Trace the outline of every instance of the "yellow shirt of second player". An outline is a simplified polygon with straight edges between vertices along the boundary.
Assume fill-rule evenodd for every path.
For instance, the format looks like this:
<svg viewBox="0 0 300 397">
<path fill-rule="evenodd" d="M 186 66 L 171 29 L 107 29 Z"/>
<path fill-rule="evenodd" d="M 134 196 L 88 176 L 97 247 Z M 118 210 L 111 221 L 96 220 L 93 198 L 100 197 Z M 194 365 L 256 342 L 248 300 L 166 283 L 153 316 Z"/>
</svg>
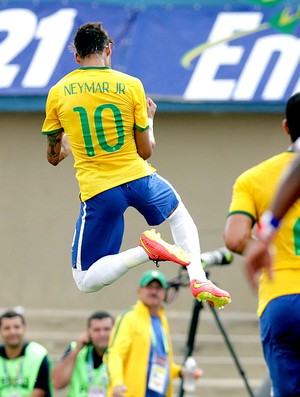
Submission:
<svg viewBox="0 0 300 397">
<path fill-rule="evenodd" d="M 300 293 L 300 199 L 295 204 L 289 211 L 283 221 L 274 240 L 272 249 L 274 257 L 273 262 L 275 271 L 273 279 L 269 279 L 267 274 L 264 270 L 260 281 L 259 292 L 258 315 L 260 316 L 268 303 L 273 299 L 280 296 L 289 294 Z M 268 209 L 277 188 L 278 183 L 283 171 L 293 159 L 295 154 L 291 152 L 284 152 L 267 160 L 248 170 L 239 177 L 234 185 L 233 196 L 229 211 L 229 216 L 236 213 L 241 213 L 247 215 L 255 222 L 259 219 L 264 211 Z"/>
</svg>

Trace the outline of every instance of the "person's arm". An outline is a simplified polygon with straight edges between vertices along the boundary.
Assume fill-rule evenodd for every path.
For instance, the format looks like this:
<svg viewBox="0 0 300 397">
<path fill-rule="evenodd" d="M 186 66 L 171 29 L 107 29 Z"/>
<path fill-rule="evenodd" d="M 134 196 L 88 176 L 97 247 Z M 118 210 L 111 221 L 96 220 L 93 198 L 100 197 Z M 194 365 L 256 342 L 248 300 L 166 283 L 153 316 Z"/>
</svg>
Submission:
<svg viewBox="0 0 300 397">
<path fill-rule="evenodd" d="M 263 241 L 259 240 L 250 240 L 245 250 L 244 256 L 245 272 L 250 284 L 255 291 L 258 289 L 260 273 L 262 269 L 266 269 L 267 273 L 270 280 L 273 276 L 272 257 L 268 244 Z"/>
<path fill-rule="evenodd" d="M 253 224 L 253 220 L 248 216 L 244 214 L 233 214 L 228 217 L 225 225 L 224 236 L 224 241 L 227 248 L 231 251 L 238 254 L 242 255 L 246 246 L 251 238 L 252 228 Z"/>
<path fill-rule="evenodd" d="M 140 131 L 136 129 L 134 133 L 137 150 L 138 154 L 145 160 L 146 160 L 152 156 L 155 145 L 155 142 L 153 126 L 153 121 L 157 106 L 152 100 L 151 98 L 147 98 L 146 102 L 147 106 L 149 128 L 144 131 Z"/>
<path fill-rule="evenodd" d="M 124 363 L 126 360 L 132 343 L 132 339 L 135 332 L 135 326 L 129 318 L 129 314 L 125 313 L 124 315 L 117 318 L 110 336 L 109 341 L 108 348 L 104 357 L 105 363 L 107 365 L 109 376 L 109 380 L 113 397 L 125 397 L 125 393 L 128 389 L 127 385 L 124 384 Z"/>
<path fill-rule="evenodd" d="M 59 133 L 51 134 L 47 135 L 47 159 L 49 163 L 55 166 L 59 164 L 62 160 L 68 156 L 71 151 L 70 145 L 66 135 L 64 132 L 57 132 Z"/>
<path fill-rule="evenodd" d="M 268 244 L 272 241 L 275 234 L 280 225 L 282 219 L 290 208 L 300 196 L 300 156 L 299 154 L 286 170 L 283 175 L 280 181 L 276 192 L 269 209 L 265 211 L 260 220 L 259 220 L 257 236 L 259 240 L 263 241 Z"/>
<path fill-rule="evenodd" d="M 78 354 L 83 347 L 89 342 L 89 337 L 87 331 L 85 331 L 81 334 L 80 334 L 77 340 L 76 347 L 67 354 L 60 363 L 57 364 L 52 371 L 51 376 L 52 381 L 54 389 L 61 389 L 67 386 L 70 382 Z"/>
<path fill-rule="evenodd" d="M 125 385 L 119 385 L 115 386 L 112 392 L 112 396 L 115 397 L 125 397 L 125 393 L 129 390 L 128 389 Z"/>
<path fill-rule="evenodd" d="M 300 196 L 300 157 L 299 154 L 287 169 L 279 184 L 277 191 L 270 206 L 270 209 L 264 213 L 259 221 L 257 233 L 257 241 L 250 241 L 245 251 L 245 264 L 248 271 L 248 277 L 254 288 L 257 288 L 257 281 L 255 269 L 257 265 L 255 264 L 259 263 L 261 268 L 265 268 L 272 279 L 272 256 L 270 250 L 270 245 L 280 225 L 282 219 L 290 208 Z"/>
<path fill-rule="evenodd" d="M 226 247 L 233 252 L 238 254 L 243 255 L 247 252 L 250 245 L 259 245 L 259 242 L 252 235 L 253 220 L 249 216 L 242 214 L 233 214 L 228 217 L 225 227 L 224 235 L 224 239 Z M 250 261 L 245 261 L 244 265 L 244 270 L 248 280 L 253 289 L 256 290 L 258 286 L 258 282 L 261 270 L 263 268 L 267 269 L 270 278 L 272 275 L 272 271 L 271 262 L 268 257 L 270 255 L 268 250 L 263 252 L 256 260 Z"/>
<path fill-rule="evenodd" d="M 31 394 L 27 396 L 30 397 L 45 397 L 46 395 L 46 391 L 42 389 L 36 388 L 35 388 Z"/>
<path fill-rule="evenodd" d="M 236 181 L 233 188 L 233 193 L 228 216 L 226 222 L 223 236 L 226 247 L 233 252 L 242 255 L 244 255 L 249 244 L 254 241 L 256 237 L 253 234 L 253 228 L 256 221 L 258 208 L 257 207 L 255 187 L 260 185 L 260 180 L 256 181 L 256 167 L 243 173 Z M 250 264 L 244 262 L 244 271 L 251 286 L 256 288 L 259 275 L 263 266 L 262 262 L 258 260 Z"/>
<path fill-rule="evenodd" d="M 295 202 L 300 196 L 300 155 L 297 156 L 288 168 L 280 182 L 277 192 L 274 198 L 270 207 L 270 210 L 275 218 L 281 220 L 284 216 L 288 210 Z"/>
</svg>

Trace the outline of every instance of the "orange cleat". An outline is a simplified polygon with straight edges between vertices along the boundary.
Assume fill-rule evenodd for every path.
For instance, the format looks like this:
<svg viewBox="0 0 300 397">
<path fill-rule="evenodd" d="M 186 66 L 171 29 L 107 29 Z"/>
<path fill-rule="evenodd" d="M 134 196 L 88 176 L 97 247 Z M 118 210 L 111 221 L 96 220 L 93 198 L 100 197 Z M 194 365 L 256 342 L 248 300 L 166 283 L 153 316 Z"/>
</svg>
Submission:
<svg viewBox="0 0 300 397">
<path fill-rule="evenodd" d="M 190 286 L 193 296 L 199 301 L 206 301 L 212 306 L 221 309 L 227 304 L 231 302 L 231 297 L 228 292 L 217 287 L 209 280 L 202 282 L 198 280 L 191 280 Z"/>
<path fill-rule="evenodd" d="M 190 264 L 190 261 L 188 255 L 182 248 L 175 245 L 172 245 L 166 242 L 160 237 L 160 233 L 158 233 L 153 229 L 151 229 L 142 233 L 139 244 L 145 251 L 148 255 L 149 259 L 155 262 L 157 267 L 159 261 L 171 261 L 179 264 L 183 266 L 186 266 Z"/>
</svg>

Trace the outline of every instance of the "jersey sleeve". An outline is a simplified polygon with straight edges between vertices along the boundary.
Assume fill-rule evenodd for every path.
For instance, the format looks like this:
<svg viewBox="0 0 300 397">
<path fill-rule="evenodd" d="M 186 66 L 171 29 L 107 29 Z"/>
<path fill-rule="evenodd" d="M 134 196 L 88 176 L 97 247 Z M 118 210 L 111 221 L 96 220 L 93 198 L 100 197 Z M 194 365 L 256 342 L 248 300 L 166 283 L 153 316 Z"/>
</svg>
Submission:
<svg viewBox="0 0 300 397">
<path fill-rule="evenodd" d="M 46 115 L 42 128 L 42 134 L 45 135 L 55 134 L 56 133 L 61 132 L 64 130 L 59 120 L 57 113 L 58 96 L 56 87 L 55 86 L 50 89 L 47 99 L 46 104 Z"/>
<path fill-rule="evenodd" d="M 131 345 L 134 332 L 134 326 L 132 322 L 130 314 L 126 313 L 117 317 L 115 325 L 110 336 L 108 348 L 107 353 L 104 358 L 107 366 L 110 380 L 113 389 L 116 385 L 124 384 L 124 364 L 126 360 L 127 355 Z"/>
<path fill-rule="evenodd" d="M 232 200 L 230 206 L 228 216 L 235 214 L 243 214 L 247 215 L 256 223 L 257 217 L 257 213 L 255 203 L 253 197 L 251 178 L 250 174 L 246 172 L 239 177 L 236 181 L 233 188 Z"/>
<path fill-rule="evenodd" d="M 146 100 L 146 96 L 143 85 L 139 79 L 135 79 L 134 92 L 133 90 L 134 110 L 134 128 L 141 131 L 147 130 L 149 128 L 148 121 L 148 117 Z"/>
</svg>

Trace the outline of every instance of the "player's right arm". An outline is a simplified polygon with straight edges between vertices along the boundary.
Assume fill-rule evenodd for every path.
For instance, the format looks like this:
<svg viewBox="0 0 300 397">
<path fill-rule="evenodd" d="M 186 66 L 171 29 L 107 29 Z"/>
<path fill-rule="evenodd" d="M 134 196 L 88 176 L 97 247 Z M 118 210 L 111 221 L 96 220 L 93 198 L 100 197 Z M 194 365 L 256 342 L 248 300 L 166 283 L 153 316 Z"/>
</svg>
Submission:
<svg viewBox="0 0 300 397">
<path fill-rule="evenodd" d="M 48 95 L 46 103 L 46 116 L 42 128 L 42 134 L 47 136 L 47 159 L 49 163 L 55 166 L 61 161 L 68 156 L 71 151 L 71 148 L 63 127 L 57 113 L 57 106 L 59 95 L 58 85 L 51 87 Z"/>
<path fill-rule="evenodd" d="M 56 365 L 52 371 L 51 376 L 52 382 L 55 389 L 61 389 L 65 387 L 70 383 L 77 358 L 79 353 L 84 346 L 90 342 L 90 339 L 87 331 L 84 331 L 78 336 L 76 344 L 74 348 L 69 347 L 62 360 Z"/>
<path fill-rule="evenodd" d="M 71 151 L 70 145 L 66 135 L 64 132 L 57 132 L 59 133 L 51 134 L 47 135 L 47 159 L 49 163 L 55 166 L 59 164 L 62 160 L 68 156 Z"/>
<path fill-rule="evenodd" d="M 225 225 L 224 236 L 224 241 L 227 248 L 233 252 L 242 255 L 246 246 L 252 237 L 251 235 L 252 233 L 253 221 L 248 215 L 244 214 L 237 214 L 232 215 L 228 217 Z"/>
<path fill-rule="evenodd" d="M 223 236 L 226 247 L 233 252 L 242 255 L 247 244 L 252 239 L 252 230 L 256 222 L 257 205 L 255 200 L 253 191 L 256 179 L 256 174 L 251 170 L 249 170 L 238 177 L 234 184 L 230 206 L 226 222 Z"/>
<path fill-rule="evenodd" d="M 255 286 L 255 270 L 257 266 L 257 263 L 268 272 L 269 278 L 272 278 L 272 256 L 270 252 L 270 247 L 274 237 L 281 223 L 281 220 L 299 197 L 300 193 L 300 156 L 299 154 L 287 169 L 279 184 L 278 188 L 270 207 L 261 217 L 259 221 L 259 226 L 257 234 L 258 240 L 256 241 L 250 241 L 245 250 L 245 264 L 248 271 L 248 278 L 253 281 L 253 285 Z"/>
</svg>

